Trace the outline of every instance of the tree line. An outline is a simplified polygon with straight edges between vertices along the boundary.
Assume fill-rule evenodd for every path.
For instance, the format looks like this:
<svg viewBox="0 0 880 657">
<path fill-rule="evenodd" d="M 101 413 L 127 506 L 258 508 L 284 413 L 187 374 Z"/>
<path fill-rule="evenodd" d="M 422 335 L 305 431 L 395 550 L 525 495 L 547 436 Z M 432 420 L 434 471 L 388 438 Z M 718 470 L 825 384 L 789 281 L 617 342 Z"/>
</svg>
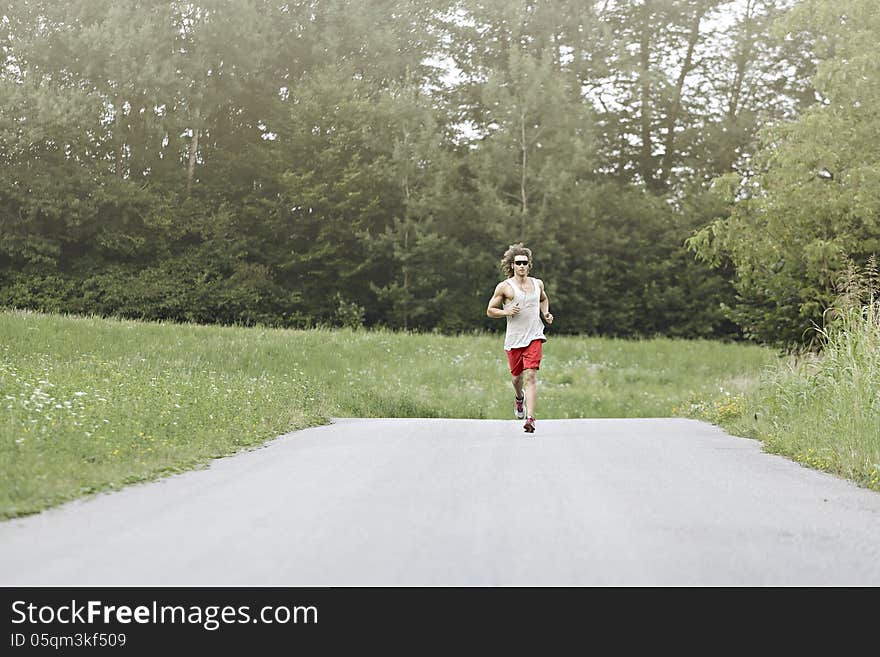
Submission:
<svg viewBox="0 0 880 657">
<path fill-rule="evenodd" d="M 866 0 L 780 2 L 771 0 L 417 0 L 194 1 L 16 0 L 2 9 L 0 98 L 0 305 L 167 320 L 293 326 L 372 326 L 453 332 L 487 329 L 484 307 L 499 276 L 498 259 L 509 244 L 524 241 L 536 253 L 534 274 L 546 280 L 559 332 L 620 336 L 749 337 L 776 344 L 798 339 L 798 329 L 819 317 L 832 292 L 835 269 L 876 249 L 877 216 L 871 124 L 853 130 L 852 121 L 872 115 L 865 96 L 878 90 L 869 41 L 873 19 Z M 831 184 L 815 176 L 797 187 L 798 176 L 820 164 L 835 177 Z M 856 171 L 840 158 L 863 157 Z"/>
</svg>

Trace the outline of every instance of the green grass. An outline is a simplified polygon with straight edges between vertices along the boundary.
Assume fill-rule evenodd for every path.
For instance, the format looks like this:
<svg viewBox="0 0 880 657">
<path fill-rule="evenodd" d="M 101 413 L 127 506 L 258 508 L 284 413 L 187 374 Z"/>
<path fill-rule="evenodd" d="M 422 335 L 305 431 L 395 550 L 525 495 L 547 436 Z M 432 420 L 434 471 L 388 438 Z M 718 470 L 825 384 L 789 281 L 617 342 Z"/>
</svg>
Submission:
<svg viewBox="0 0 880 657">
<path fill-rule="evenodd" d="M 766 370 L 756 385 L 739 394 L 699 400 L 683 406 L 683 413 L 719 424 L 731 433 L 761 440 L 767 451 L 783 455 L 805 465 L 849 479 L 866 488 L 880 492 L 880 300 L 876 296 L 880 281 L 876 263 L 872 262 L 862 271 L 852 267 L 846 273 L 839 298 L 826 314 L 824 327 L 815 331 L 818 351 L 795 355 Z"/>
<path fill-rule="evenodd" d="M 757 438 L 763 441 L 766 450 L 786 456 L 803 464 L 850 479 L 867 488 L 880 491 L 880 301 L 870 298 L 864 303 L 843 297 L 829 316 L 826 327 L 818 332 L 822 352 L 802 354 L 767 372 L 759 383 L 737 402 L 739 409 L 720 419 L 720 424 L 733 433 Z"/>
<path fill-rule="evenodd" d="M 511 418 L 512 394 L 500 335 L 449 336 L 349 330 L 290 330 L 161 324 L 4 311 L 0 319 L 0 517 L 22 516 L 79 496 L 197 467 L 213 458 L 258 445 L 282 433 L 327 422 L 332 417 L 418 417 Z M 538 418 L 671 416 L 690 400 L 744 394 L 759 372 L 777 359 L 773 352 L 751 345 L 660 339 L 636 341 L 550 336 L 540 374 Z"/>
</svg>

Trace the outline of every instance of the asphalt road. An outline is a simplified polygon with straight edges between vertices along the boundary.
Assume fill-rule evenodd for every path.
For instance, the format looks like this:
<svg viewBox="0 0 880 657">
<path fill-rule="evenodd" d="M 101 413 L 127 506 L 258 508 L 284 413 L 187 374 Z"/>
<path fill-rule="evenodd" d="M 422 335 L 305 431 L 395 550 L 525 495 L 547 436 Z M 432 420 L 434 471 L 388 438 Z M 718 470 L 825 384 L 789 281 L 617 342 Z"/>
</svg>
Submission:
<svg viewBox="0 0 880 657">
<path fill-rule="evenodd" d="M 729 436 L 716 427 L 687 419 L 595 420 L 542 420 L 532 438 L 523 433 L 519 422 L 494 420 L 344 419 L 333 424 L 280 437 L 264 447 L 213 462 L 209 468 L 67 504 L 38 515 L 0 523 L 0 585 L 117 585 L 448 586 L 557 585 L 561 586 L 880 585 L 880 495 L 762 451 L 758 442 Z"/>
</svg>

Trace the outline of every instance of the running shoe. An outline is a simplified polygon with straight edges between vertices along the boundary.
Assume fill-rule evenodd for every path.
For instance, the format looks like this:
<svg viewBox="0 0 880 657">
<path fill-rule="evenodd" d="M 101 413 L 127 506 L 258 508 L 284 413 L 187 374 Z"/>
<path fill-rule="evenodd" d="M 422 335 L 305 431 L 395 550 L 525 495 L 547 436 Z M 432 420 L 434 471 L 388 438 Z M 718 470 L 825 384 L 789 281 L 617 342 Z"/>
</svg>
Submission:
<svg viewBox="0 0 880 657">
<path fill-rule="evenodd" d="M 524 397 L 520 398 L 515 397 L 514 410 L 515 418 L 520 420 L 525 418 Z"/>
<path fill-rule="evenodd" d="M 535 433 L 535 417 L 529 416 L 524 425 L 524 429 L 526 433 Z"/>
</svg>

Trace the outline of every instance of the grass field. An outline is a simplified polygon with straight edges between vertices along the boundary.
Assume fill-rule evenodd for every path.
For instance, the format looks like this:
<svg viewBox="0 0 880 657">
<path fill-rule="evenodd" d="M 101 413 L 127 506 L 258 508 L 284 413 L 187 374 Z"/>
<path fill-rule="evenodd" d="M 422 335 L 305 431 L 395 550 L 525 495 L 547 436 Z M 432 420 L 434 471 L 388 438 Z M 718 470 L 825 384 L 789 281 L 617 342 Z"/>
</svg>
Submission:
<svg viewBox="0 0 880 657">
<path fill-rule="evenodd" d="M 853 290 L 838 301 L 823 328 L 816 333 L 822 347 L 821 354 L 809 353 L 787 359 L 777 367 L 766 370 L 757 384 L 725 406 L 723 400 L 698 405 L 704 417 L 719 424 L 734 434 L 761 439 L 767 451 L 784 455 L 805 465 L 847 478 L 869 489 L 880 491 L 880 301 L 873 296 L 875 288 L 853 281 Z"/>
<path fill-rule="evenodd" d="M 76 497 L 199 466 L 214 458 L 262 443 L 282 433 L 327 422 L 332 417 L 416 417 L 511 418 L 512 394 L 500 334 L 456 336 L 345 330 L 291 330 L 160 324 L 4 311 L 0 319 L 0 517 L 21 516 Z M 709 400 L 741 399 L 778 356 L 754 345 L 660 339 L 638 341 L 552 336 L 546 345 L 539 386 L 538 418 L 623 417 L 664 417 L 691 412 Z"/>
</svg>

